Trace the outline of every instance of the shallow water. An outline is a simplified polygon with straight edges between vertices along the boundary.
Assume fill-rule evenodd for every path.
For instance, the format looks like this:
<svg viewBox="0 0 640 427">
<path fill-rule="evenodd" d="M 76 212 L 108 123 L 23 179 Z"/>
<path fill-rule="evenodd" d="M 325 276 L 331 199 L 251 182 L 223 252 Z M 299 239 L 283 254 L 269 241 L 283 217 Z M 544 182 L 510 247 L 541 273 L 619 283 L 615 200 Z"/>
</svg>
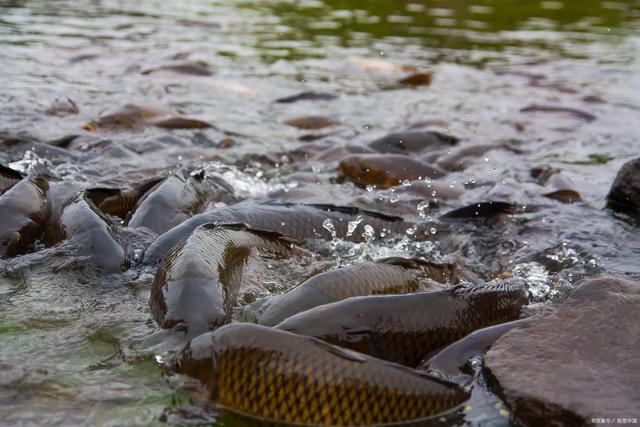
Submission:
<svg viewBox="0 0 640 427">
<path fill-rule="evenodd" d="M 68 181 L 87 186 L 117 186 L 151 177 L 186 163 L 221 172 L 243 199 L 265 199 L 277 194 L 289 200 L 350 203 L 366 201 L 366 207 L 419 218 L 418 201 L 394 201 L 394 193 L 360 190 L 350 185 L 308 185 L 286 176 L 295 170 L 313 173 L 321 181 L 335 176 L 335 161 L 292 161 L 289 152 L 308 145 L 297 137 L 326 131 L 300 131 L 282 123 L 300 115 L 326 115 L 342 123 L 319 142 L 328 146 L 364 142 L 427 120 L 430 128 L 459 136 L 462 146 L 508 141 L 520 151 L 491 151 L 462 172 L 448 175 L 448 182 L 471 184 L 458 201 L 445 202 L 442 209 L 456 207 L 506 193 L 519 204 L 542 206 L 537 211 L 515 216 L 491 227 L 469 226 L 458 231 L 468 239 L 468 263 L 487 278 L 505 271 L 527 278 L 537 302 L 562 296 L 580 278 L 603 272 L 640 280 L 640 233 L 632 220 L 605 210 L 605 195 L 620 165 L 638 154 L 640 135 L 640 4 L 636 1 L 541 1 L 493 0 L 356 2 L 351 0 L 167 2 L 146 0 L 135 2 L 109 1 L 8 1 L 0 3 L 0 135 L 22 135 L 46 142 L 70 134 L 82 134 L 74 144 L 75 158 L 48 159 L 41 153 L 0 146 L 0 162 L 24 169 L 43 168 Z M 217 423 L 215 414 L 205 414 L 188 404 L 190 398 L 168 382 L 155 358 L 163 349 L 147 303 L 153 271 L 136 269 L 108 279 L 77 272 L 82 260 L 62 257 L 52 248 L 0 263 L 0 418 L 9 425 L 153 425 L 165 420 L 176 423 Z M 105 111 L 130 103 L 164 105 L 185 115 L 212 121 L 219 129 L 170 131 L 154 128 L 133 132 L 90 133 L 81 127 Z M 432 242 L 415 243 L 409 235 L 384 245 L 377 229 L 371 245 L 349 245 L 336 239 L 317 248 L 331 265 L 390 255 L 438 256 L 451 250 Z M 547 164 L 563 170 L 574 182 L 584 202 L 568 205 L 540 197 L 533 187 L 516 184 L 529 179 L 529 168 Z M 449 421 L 479 426 L 510 424 L 496 397 L 479 391 L 465 414 Z M 184 59 L 210 65 L 213 76 L 189 76 L 166 73 L 141 74 L 142 70 Z M 400 66 L 434 71 L 430 87 L 402 87 L 395 82 L 407 74 Z M 310 90 L 340 94 L 338 100 L 279 104 L 274 99 Z M 596 116 L 591 122 L 570 114 L 519 111 L 530 105 L 570 107 Z M 270 279 L 275 294 L 295 285 L 296 278 L 275 267 Z M 47 113 L 49 107 L 70 98 L 80 111 L 62 117 Z M 155 236 L 130 230 L 132 246 L 140 252 Z M 217 142 L 229 136 L 224 130 L 240 134 L 230 149 L 217 148 Z M 250 318 L 260 304 L 260 300 L 237 315 Z M 429 206 L 422 214 L 436 216 L 440 211 Z"/>
</svg>

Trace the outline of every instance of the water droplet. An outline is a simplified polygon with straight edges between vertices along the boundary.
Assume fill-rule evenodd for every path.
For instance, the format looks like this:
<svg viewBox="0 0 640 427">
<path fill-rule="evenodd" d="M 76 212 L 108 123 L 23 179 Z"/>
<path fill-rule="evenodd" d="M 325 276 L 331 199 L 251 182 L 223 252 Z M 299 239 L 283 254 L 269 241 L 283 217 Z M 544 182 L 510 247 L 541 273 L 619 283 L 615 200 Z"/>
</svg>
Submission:
<svg viewBox="0 0 640 427">
<path fill-rule="evenodd" d="M 433 235 L 435 235 L 437 233 L 437 229 L 435 227 L 431 227 L 430 229 L 430 233 Z"/>
<path fill-rule="evenodd" d="M 332 220 L 327 218 L 327 219 L 324 220 L 322 224 L 323 228 L 324 228 L 329 231 L 333 239 L 337 237 L 334 225 L 332 221 Z"/>
<path fill-rule="evenodd" d="M 363 221 L 363 217 L 362 216 L 358 216 L 355 220 L 348 222 L 347 231 L 346 237 L 350 237 L 356 229 L 359 224 Z"/>
<path fill-rule="evenodd" d="M 392 197 L 391 195 L 390 201 L 393 205 L 393 203 L 397 203 L 400 199 L 401 198 L 397 195 L 393 195 Z"/>
<path fill-rule="evenodd" d="M 366 185 L 365 189 L 366 189 L 367 192 L 371 192 L 376 188 L 372 185 Z"/>
</svg>

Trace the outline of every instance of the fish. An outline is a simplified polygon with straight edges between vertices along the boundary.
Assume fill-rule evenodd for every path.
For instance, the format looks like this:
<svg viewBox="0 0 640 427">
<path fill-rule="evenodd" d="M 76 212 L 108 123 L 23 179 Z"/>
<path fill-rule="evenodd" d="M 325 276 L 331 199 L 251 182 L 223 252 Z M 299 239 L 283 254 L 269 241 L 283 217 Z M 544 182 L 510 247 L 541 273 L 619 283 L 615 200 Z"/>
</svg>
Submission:
<svg viewBox="0 0 640 427">
<path fill-rule="evenodd" d="M 577 109 L 572 108 L 552 106 L 534 105 L 529 106 L 521 109 L 520 112 L 532 112 L 555 113 L 566 113 L 583 120 L 587 122 L 591 122 L 596 120 L 596 116 L 590 113 L 585 112 Z"/>
<path fill-rule="evenodd" d="M 454 383 L 431 376 L 427 374 L 336 347 L 318 340 L 255 324 L 236 323 L 196 337 L 171 365 L 176 372 L 198 379 L 206 388 L 210 398 L 220 407 L 233 412 L 271 422 L 306 425 L 374 425 L 422 419 L 453 410 L 469 399 L 469 393 Z"/>
<path fill-rule="evenodd" d="M 188 174 L 184 170 L 170 175 L 156 185 L 139 198 L 127 221 L 128 226 L 134 228 L 145 227 L 160 235 L 205 209 L 210 202 L 221 202 L 230 203 L 235 201 L 234 190 L 224 179 L 214 175 L 209 175 L 202 171 Z"/>
<path fill-rule="evenodd" d="M 332 93 L 320 92 L 315 92 L 311 91 L 309 92 L 304 92 L 294 95 L 277 99 L 273 102 L 278 103 L 292 103 L 300 101 L 328 101 L 336 99 L 340 96 Z"/>
<path fill-rule="evenodd" d="M 575 184 L 558 169 L 550 167 L 538 167 L 531 170 L 531 174 L 536 180 L 537 184 L 547 187 L 552 190 L 543 194 L 544 197 L 554 199 L 566 203 L 580 202 L 582 200 L 579 192 L 575 188 Z"/>
<path fill-rule="evenodd" d="M 337 125 L 340 123 L 330 118 L 321 116 L 305 116 L 287 120 L 285 123 L 290 126 L 306 130 L 315 130 Z"/>
<path fill-rule="evenodd" d="M 408 66 L 400 65 L 385 61 L 375 60 L 371 60 L 363 58 L 356 59 L 356 64 L 361 68 L 365 70 L 369 70 L 389 72 L 415 72 L 416 68 L 412 66 Z"/>
<path fill-rule="evenodd" d="M 522 326 L 531 319 L 520 319 L 477 330 L 458 341 L 444 348 L 432 357 L 420 363 L 417 369 L 429 372 L 437 372 L 449 375 L 456 374 L 471 358 L 484 353 L 505 333 L 514 328 Z"/>
<path fill-rule="evenodd" d="M 421 72 L 414 73 L 397 81 L 398 83 L 412 86 L 427 86 L 431 84 L 433 76 L 433 74 L 431 71 Z"/>
<path fill-rule="evenodd" d="M 404 154 L 439 148 L 456 145 L 459 141 L 457 137 L 439 132 L 435 131 L 407 131 L 392 133 L 368 143 L 369 147 L 381 153 Z"/>
<path fill-rule="evenodd" d="M 340 179 L 350 181 L 360 186 L 364 187 L 369 185 L 384 189 L 399 185 L 404 181 L 412 181 L 424 178 L 439 178 L 448 175 L 444 170 L 408 156 L 396 154 L 358 154 L 347 156 L 339 164 Z"/>
<path fill-rule="evenodd" d="M 52 217 L 45 231 L 45 244 L 50 247 L 58 244 L 64 241 L 68 241 L 76 255 L 83 258 L 94 271 L 101 274 L 111 274 L 120 273 L 128 268 L 130 261 L 124 248 L 119 242 L 118 229 L 112 221 L 101 212 L 83 191 L 77 194 L 66 202 L 64 206 L 56 213 Z"/>
<path fill-rule="evenodd" d="M 302 241 L 314 238 L 331 239 L 332 235 L 322 226 L 328 222 L 334 227 L 336 236 L 353 241 L 362 241 L 363 237 L 360 232 L 347 235 L 349 222 L 361 217 L 363 226 L 368 223 L 376 230 L 386 229 L 394 232 L 403 233 L 415 224 L 403 220 L 403 218 L 366 210 L 354 207 L 337 206 L 326 204 L 306 204 L 272 203 L 242 203 L 198 214 L 183 222 L 158 237 L 147 249 L 144 254 L 143 263 L 147 265 L 154 265 L 181 240 L 185 238 L 198 226 L 207 223 L 229 224 L 242 223 L 256 229 L 278 232 L 297 241 Z"/>
<path fill-rule="evenodd" d="M 50 200 L 48 195 L 49 185 L 44 177 L 37 175 L 30 175 L 19 181 L 0 196 L 0 258 L 7 258 L 26 253 L 31 245 L 41 236 L 48 220 L 48 216 Z"/>
<path fill-rule="evenodd" d="M 178 116 L 170 117 L 169 118 L 156 120 L 152 122 L 153 126 L 166 129 L 196 129 L 211 128 L 215 128 L 215 126 L 208 122 L 202 120 Z"/>
<path fill-rule="evenodd" d="M 198 76 L 209 76 L 213 74 L 207 66 L 197 62 L 185 62 L 183 63 L 179 63 L 160 66 L 143 70 L 140 74 L 147 75 L 158 72 L 170 72 L 180 74 Z"/>
<path fill-rule="evenodd" d="M 296 246 L 292 240 L 278 233 L 261 230 L 252 229 L 243 224 L 231 224 L 220 226 L 213 224 L 203 224 L 194 230 L 189 237 L 179 243 L 160 263 L 153 281 L 149 302 L 154 319 L 163 328 L 172 330 L 192 337 L 228 323 L 231 319 L 231 311 L 237 304 L 237 296 L 244 282 L 243 271 L 252 258 L 268 255 L 272 258 L 312 258 L 310 253 Z"/>
<path fill-rule="evenodd" d="M 158 184 L 161 180 L 151 180 L 138 186 L 125 190 L 114 188 L 93 188 L 85 190 L 88 198 L 105 214 L 117 216 L 124 220 L 135 207 L 138 201 L 145 193 Z"/>
<path fill-rule="evenodd" d="M 462 220 L 485 219 L 504 214 L 514 214 L 518 208 L 513 203 L 498 201 L 490 201 L 484 202 L 476 203 L 452 210 L 440 216 L 440 220 Z"/>
<path fill-rule="evenodd" d="M 445 290 L 404 295 L 365 296 L 355 297 L 313 308 L 293 316 L 275 326 L 275 328 L 321 339 L 330 343 L 389 361 L 415 368 L 425 357 L 476 330 L 485 327 L 517 319 L 520 314 L 521 307 L 528 303 L 528 295 L 522 283 L 505 281 L 487 285 L 466 287 L 460 286 Z"/>
<path fill-rule="evenodd" d="M 2 151 L 8 154 L 10 159 L 23 159 L 26 152 L 33 152 L 39 157 L 55 161 L 59 158 L 67 160 L 73 160 L 77 159 L 77 155 L 62 147 L 57 146 L 42 142 L 30 135 L 21 133 L 17 134 L 11 134 L 0 131 L 0 146 L 2 146 Z"/>
<path fill-rule="evenodd" d="M 107 112 L 96 119 L 84 125 L 83 129 L 89 131 L 94 131 L 105 129 L 113 131 L 124 130 L 139 130 L 149 126 L 153 126 L 170 129 L 197 129 L 211 127 L 215 127 L 211 124 L 200 120 L 180 116 L 165 108 L 145 105 L 131 104 L 125 104 L 123 106 Z"/>
<path fill-rule="evenodd" d="M 24 174 L 17 171 L 6 166 L 0 164 L 0 195 L 12 187 L 24 178 Z"/>
<path fill-rule="evenodd" d="M 461 171 L 465 169 L 474 161 L 480 158 L 488 152 L 492 150 L 502 149 L 518 153 L 521 152 L 510 147 L 506 144 L 487 144 L 483 145 L 475 145 L 459 149 L 457 151 L 439 158 L 436 163 L 440 167 L 448 171 Z"/>
<path fill-rule="evenodd" d="M 438 264 L 418 259 L 409 259 L 397 257 L 392 257 L 336 269 L 316 275 L 275 300 L 259 318 L 259 323 L 264 325 L 273 326 L 298 313 L 321 305 L 342 300 L 353 296 L 403 294 L 433 289 L 432 282 L 423 280 L 428 278 L 440 284 L 453 283 L 457 274 L 454 264 Z"/>
</svg>

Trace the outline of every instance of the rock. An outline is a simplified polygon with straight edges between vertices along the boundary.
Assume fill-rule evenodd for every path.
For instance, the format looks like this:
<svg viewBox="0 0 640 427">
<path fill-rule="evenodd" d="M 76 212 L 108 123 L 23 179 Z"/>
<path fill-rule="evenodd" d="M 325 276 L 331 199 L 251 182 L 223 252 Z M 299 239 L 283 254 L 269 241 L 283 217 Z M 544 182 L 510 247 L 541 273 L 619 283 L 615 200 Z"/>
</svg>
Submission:
<svg viewBox="0 0 640 427">
<path fill-rule="evenodd" d="M 533 318 L 530 322 L 503 335 L 486 355 L 485 368 L 492 386 L 508 405 L 519 422 L 532 426 L 543 425 L 566 426 L 591 425 L 593 418 L 637 418 L 640 413 L 640 293 L 640 284 L 610 277 L 602 277 L 583 284 L 563 303 Z"/>
<path fill-rule="evenodd" d="M 610 191 L 608 195 L 608 205 L 613 209 L 620 211 L 640 211 L 640 158 L 636 158 L 628 162 L 623 165 L 613 183 Z"/>
</svg>

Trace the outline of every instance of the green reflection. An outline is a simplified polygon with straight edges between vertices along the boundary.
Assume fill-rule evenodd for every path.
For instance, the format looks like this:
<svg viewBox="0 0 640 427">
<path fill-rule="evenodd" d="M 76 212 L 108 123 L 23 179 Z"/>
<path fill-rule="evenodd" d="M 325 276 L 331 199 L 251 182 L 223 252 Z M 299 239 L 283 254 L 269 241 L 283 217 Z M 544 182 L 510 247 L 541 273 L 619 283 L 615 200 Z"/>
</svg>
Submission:
<svg viewBox="0 0 640 427">
<path fill-rule="evenodd" d="M 400 45 L 408 42 L 436 49 L 463 51 L 481 50 L 501 52 L 508 48 L 542 49 L 570 57 L 576 54 L 566 44 L 608 40 L 614 44 L 621 36 L 637 30 L 640 5 L 633 0 L 610 2 L 593 0 L 581 1 L 463 0 L 445 1 L 403 0 L 383 0 L 368 2 L 353 0 L 326 0 L 298 3 L 294 8 L 290 2 L 278 1 L 243 4 L 249 8 L 259 8 L 269 15 L 278 16 L 290 31 L 279 34 L 265 34 L 259 45 L 265 48 L 273 46 L 274 40 L 295 40 L 320 47 L 329 38 L 344 47 L 369 46 L 377 40 Z M 292 48 L 289 52 L 288 59 L 307 56 Z"/>
</svg>

